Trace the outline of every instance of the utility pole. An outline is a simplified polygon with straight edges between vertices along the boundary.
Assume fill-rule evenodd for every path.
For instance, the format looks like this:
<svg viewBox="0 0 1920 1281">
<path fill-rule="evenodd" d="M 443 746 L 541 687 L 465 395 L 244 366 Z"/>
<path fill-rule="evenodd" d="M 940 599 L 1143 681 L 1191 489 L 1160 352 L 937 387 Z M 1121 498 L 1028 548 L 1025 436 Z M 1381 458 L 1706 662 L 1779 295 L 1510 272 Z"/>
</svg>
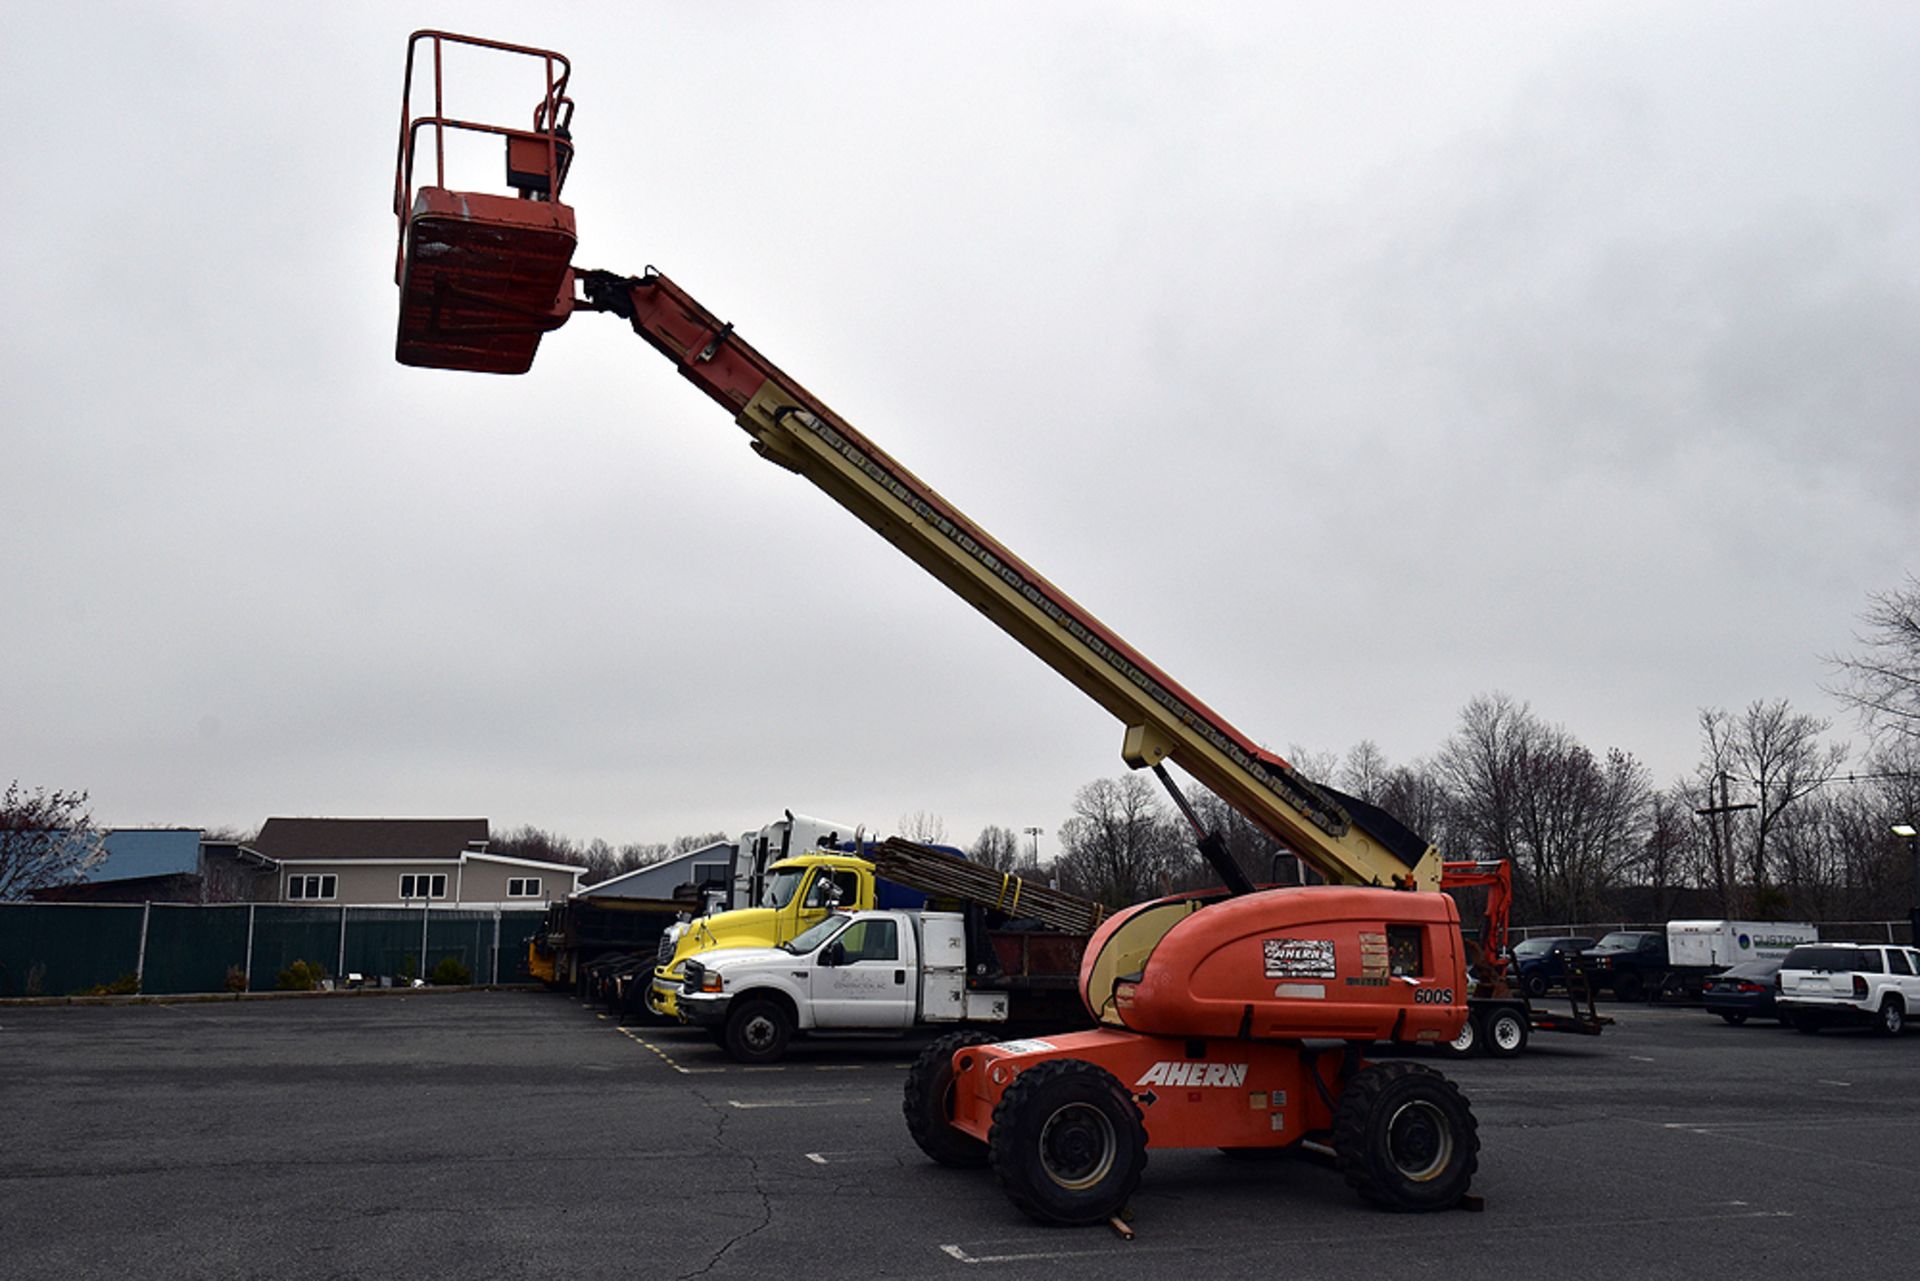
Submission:
<svg viewBox="0 0 1920 1281">
<path fill-rule="evenodd" d="M 1720 803 L 1695 810 L 1696 814 L 1711 821 L 1715 816 L 1721 820 L 1719 834 L 1720 839 L 1715 843 L 1716 867 L 1722 871 L 1722 911 L 1732 911 L 1732 905 L 1725 900 L 1732 871 L 1732 848 L 1731 815 L 1737 811 L 1758 809 L 1756 803 L 1729 804 L 1729 774 L 1723 770 L 1716 775 L 1720 786 Z M 1712 799 L 1710 786 L 1708 800 Z"/>
</svg>

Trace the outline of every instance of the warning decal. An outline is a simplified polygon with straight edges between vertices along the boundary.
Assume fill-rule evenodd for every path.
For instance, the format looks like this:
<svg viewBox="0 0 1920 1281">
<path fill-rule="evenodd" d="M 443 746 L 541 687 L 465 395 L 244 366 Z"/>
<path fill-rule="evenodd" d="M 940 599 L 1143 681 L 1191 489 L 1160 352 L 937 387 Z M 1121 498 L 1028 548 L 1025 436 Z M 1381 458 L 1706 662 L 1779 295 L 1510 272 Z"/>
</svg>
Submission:
<svg viewBox="0 0 1920 1281">
<path fill-rule="evenodd" d="M 1309 978 L 1314 979 L 1330 979 L 1336 976 L 1334 944 L 1333 940 L 1290 939 L 1263 939 L 1265 977 L 1271 979 Z"/>
<path fill-rule="evenodd" d="M 1361 977 L 1383 979 L 1389 975 L 1389 957 L 1386 934 L 1377 932 L 1361 932 L 1359 936 L 1361 971 Z"/>
</svg>

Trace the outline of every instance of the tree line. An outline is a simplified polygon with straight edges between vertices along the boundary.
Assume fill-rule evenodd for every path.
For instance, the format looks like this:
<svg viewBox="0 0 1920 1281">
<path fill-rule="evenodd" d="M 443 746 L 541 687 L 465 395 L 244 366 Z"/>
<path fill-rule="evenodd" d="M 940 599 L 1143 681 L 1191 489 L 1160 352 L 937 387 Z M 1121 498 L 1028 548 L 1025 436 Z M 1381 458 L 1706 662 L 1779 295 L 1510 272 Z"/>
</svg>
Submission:
<svg viewBox="0 0 1920 1281">
<path fill-rule="evenodd" d="M 1616 747 L 1597 753 L 1524 703 L 1498 691 L 1469 700 L 1451 737 L 1431 756 L 1395 765 L 1369 740 L 1340 754 L 1288 753 L 1299 771 L 1388 811 L 1452 858 L 1499 858 L 1514 869 L 1516 920 L 1526 923 L 1669 919 L 1673 914 L 1822 920 L 1881 919 L 1901 915 L 1920 893 L 1909 866 L 1914 839 L 1895 836 L 1893 825 L 1920 822 L 1920 579 L 1909 578 L 1902 588 L 1870 597 L 1855 653 L 1827 658 L 1835 682 L 1826 691 L 1859 714 L 1868 741 L 1863 755 L 1826 739 L 1831 723 L 1776 700 L 1699 711 L 1699 758 L 1691 773 L 1660 787 L 1632 753 Z M 1057 831 L 1058 857 L 1043 870 L 1012 827 L 989 823 L 972 842 L 970 855 L 993 868 L 1056 880 L 1062 887 L 1116 906 L 1213 882 L 1184 821 L 1170 811 L 1150 778 L 1132 773 L 1081 786 Z M 0 798 L 0 900 L 74 879 L 103 855 L 84 791 L 29 789 L 14 781 Z M 493 852 L 585 867 L 589 884 L 728 837 L 722 832 L 693 833 L 658 843 L 584 843 L 525 824 L 493 838 Z M 1254 882 L 1285 880 L 1294 872 L 1286 851 L 1220 799 L 1201 792 L 1192 798 L 1199 815 Z M 899 820 L 902 835 L 941 844 L 946 834 L 938 816 L 918 811 Z"/>
<path fill-rule="evenodd" d="M 1895 918 L 1920 898 L 1911 867 L 1914 838 L 1895 835 L 1894 825 L 1920 822 L 1920 579 L 1871 598 L 1856 653 L 1827 659 L 1837 679 L 1826 691 L 1859 713 L 1868 745 L 1856 761 L 1849 745 L 1827 741 L 1830 721 L 1794 709 L 1787 700 L 1758 700 L 1737 711 L 1712 707 L 1698 712 L 1699 758 L 1691 773 L 1660 787 L 1632 753 L 1615 747 L 1597 753 L 1524 703 L 1497 691 L 1469 700 L 1454 732 L 1432 756 L 1395 765 L 1369 740 L 1337 755 L 1292 750 L 1290 762 L 1308 776 L 1386 810 L 1455 859 L 1506 859 L 1514 870 L 1516 922 L 1661 921 L 1677 915 L 1825 920 Z M 1218 882 L 1197 853 L 1191 831 L 1147 776 L 1133 774 L 1084 784 L 1058 830 L 1059 856 L 1047 874 L 1067 889 L 1115 906 Z M 1296 873 L 1285 849 L 1217 798 L 1203 793 L 1192 799 L 1204 825 L 1220 833 L 1242 870 L 1256 882 L 1286 881 Z M 1010 829 L 990 824 L 975 842 L 974 855 L 999 867 L 1020 862 Z"/>
</svg>

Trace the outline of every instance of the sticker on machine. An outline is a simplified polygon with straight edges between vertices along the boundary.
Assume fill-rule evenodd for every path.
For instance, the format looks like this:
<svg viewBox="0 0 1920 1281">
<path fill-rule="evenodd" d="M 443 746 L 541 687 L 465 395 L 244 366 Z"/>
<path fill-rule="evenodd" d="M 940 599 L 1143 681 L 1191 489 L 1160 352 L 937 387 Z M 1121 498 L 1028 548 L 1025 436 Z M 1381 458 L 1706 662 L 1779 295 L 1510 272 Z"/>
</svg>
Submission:
<svg viewBox="0 0 1920 1281">
<path fill-rule="evenodd" d="M 1280 938 L 1263 940 L 1265 977 L 1269 979 L 1333 979 L 1336 975 L 1334 941 L 1325 940 Z"/>
<path fill-rule="evenodd" d="M 1390 973 L 1387 936 L 1383 933 L 1362 931 L 1358 936 L 1361 966 L 1361 977 L 1367 979 L 1385 979 Z M 1349 983 L 1355 982 L 1350 978 Z"/>
<path fill-rule="evenodd" d="M 1161 1061 L 1153 1064 L 1143 1076 L 1135 1083 L 1136 1087 L 1158 1085 L 1166 1086 L 1240 1088 L 1245 1084 L 1249 1065 L 1245 1063 L 1226 1063 L 1195 1061 Z"/>
<path fill-rule="evenodd" d="M 1054 1051 L 1058 1047 L 1047 1040 L 1029 1039 L 996 1043 L 990 1047 L 1007 1054 L 1014 1055 Z"/>
</svg>

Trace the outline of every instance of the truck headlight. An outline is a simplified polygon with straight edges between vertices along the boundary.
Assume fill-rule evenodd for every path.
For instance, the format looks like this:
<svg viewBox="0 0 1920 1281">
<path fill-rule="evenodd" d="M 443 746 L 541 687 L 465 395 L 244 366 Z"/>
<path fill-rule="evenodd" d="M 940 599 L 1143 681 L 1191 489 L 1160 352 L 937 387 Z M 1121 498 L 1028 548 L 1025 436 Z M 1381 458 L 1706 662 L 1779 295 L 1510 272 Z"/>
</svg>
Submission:
<svg viewBox="0 0 1920 1281">
<path fill-rule="evenodd" d="M 704 993 L 718 993 L 723 991 L 723 977 L 719 972 L 708 971 L 701 976 L 700 986 L 699 990 Z"/>
</svg>

